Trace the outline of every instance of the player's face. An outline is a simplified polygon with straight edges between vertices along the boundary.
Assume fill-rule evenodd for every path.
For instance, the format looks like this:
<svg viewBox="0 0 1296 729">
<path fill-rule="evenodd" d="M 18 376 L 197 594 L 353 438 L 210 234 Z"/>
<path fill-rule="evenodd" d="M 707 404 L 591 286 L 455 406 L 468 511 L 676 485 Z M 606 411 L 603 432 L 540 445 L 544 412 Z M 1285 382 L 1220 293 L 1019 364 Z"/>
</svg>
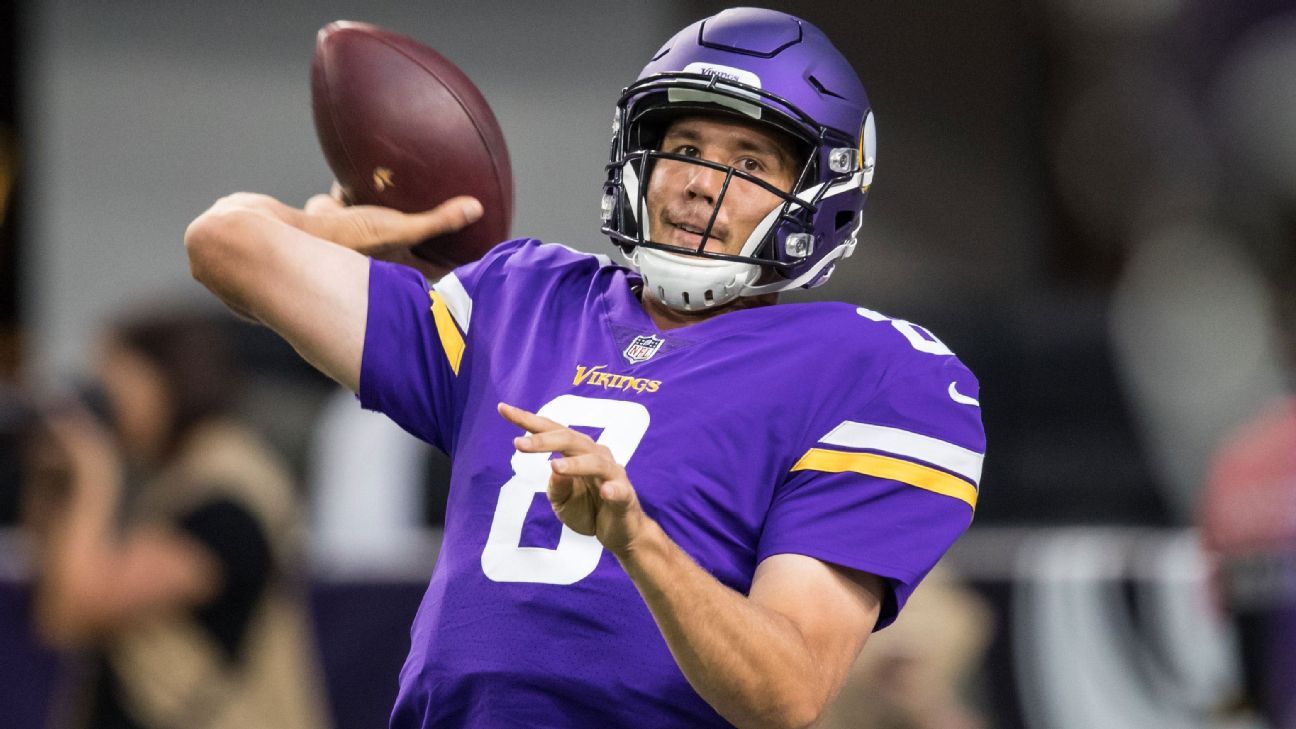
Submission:
<svg viewBox="0 0 1296 729">
<path fill-rule="evenodd" d="M 796 158 L 789 139 L 777 132 L 759 125 L 725 117 L 689 116 L 673 121 L 664 135 L 661 151 L 718 162 L 757 177 L 789 192 L 796 179 Z M 651 174 L 647 194 L 651 240 L 696 250 L 719 197 L 726 174 L 718 170 L 677 160 L 658 160 Z M 725 192 L 705 250 L 720 253 L 737 254 L 759 221 L 780 202 L 780 198 L 755 184 L 734 176 Z"/>
</svg>

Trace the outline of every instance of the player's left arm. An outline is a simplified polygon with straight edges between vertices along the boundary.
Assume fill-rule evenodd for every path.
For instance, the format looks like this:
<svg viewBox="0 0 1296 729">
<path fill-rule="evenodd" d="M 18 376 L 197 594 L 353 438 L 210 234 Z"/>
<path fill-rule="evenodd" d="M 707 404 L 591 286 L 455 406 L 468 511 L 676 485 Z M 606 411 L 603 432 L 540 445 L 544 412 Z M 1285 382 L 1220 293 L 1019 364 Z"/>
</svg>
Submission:
<svg viewBox="0 0 1296 729">
<path fill-rule="evenodd" d="M 804 727 L 814 724 L 840 689 L 851 666 L 877 621 L 886 592 L 881 579 L 868 573 L 845 569 L 797 554 L 773 554 L 758 565 L 749 595 L 744 595 L 719 582 L 691 559 L 642 509 L 623 467 L 612 458 L 611 453 L 586 435 L 529 412 L 501 404 L 501 415 L 532 434 L 515 440 L 515 447 L 522 452 L 557 452 L 564 457 L 550 461 L 553 473 L 547 493 L 555 512 L 566 526 L 580 533 L 597 535 L 601 543 L 616 556 L 644 598 L 676 661 L 695 690 L 728 721 L 744 727 Z"/>
</svg>

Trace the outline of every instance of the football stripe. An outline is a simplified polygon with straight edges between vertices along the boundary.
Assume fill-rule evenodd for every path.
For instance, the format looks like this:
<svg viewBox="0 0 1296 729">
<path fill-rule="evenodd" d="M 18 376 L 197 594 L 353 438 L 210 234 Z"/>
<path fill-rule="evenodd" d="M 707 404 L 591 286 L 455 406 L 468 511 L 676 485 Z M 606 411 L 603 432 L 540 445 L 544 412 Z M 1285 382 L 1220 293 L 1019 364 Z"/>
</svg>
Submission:
<svg viewBox="0 0 1296 729">
<path fill-rule="evenodd" d="M 872 453 L 858 453 L 812 448 L 793 466 L 792 471 L 811 470 L 832 473 L 852 472 L 867 476 L 893 480 L 960 500 L 975 510 L 978 490 L 971 484 L 946 472 L 911 462 Z"/>
<path fill-rule="evenodd" d="M 438 291 L 433 290 L 429 292 L 432 303 L 431 310 L 443 350 L 455 375 L 457 376 L 465 347 L 465 342 L 463 336 L 456 327 L 452 314 L 445 300 Z"/>
<path fill-rule="evenodd" d="M 441 296 L 462 333 L 467 334 L 469 330 L 472 311 L 472 300 L 454 273 L 446 273 L 433 287 Z"/>
<path fill-rule="evenodd" d="M 910 459 L 920 460 L 962 476 L 974 484 L 979 484 L 984 457 L 981 453 L 935 438 L 896 428 L 850 421 L 845 421 L 824 436 L 819 442 L 829 445 L 879 451 Z"/>
</svg>

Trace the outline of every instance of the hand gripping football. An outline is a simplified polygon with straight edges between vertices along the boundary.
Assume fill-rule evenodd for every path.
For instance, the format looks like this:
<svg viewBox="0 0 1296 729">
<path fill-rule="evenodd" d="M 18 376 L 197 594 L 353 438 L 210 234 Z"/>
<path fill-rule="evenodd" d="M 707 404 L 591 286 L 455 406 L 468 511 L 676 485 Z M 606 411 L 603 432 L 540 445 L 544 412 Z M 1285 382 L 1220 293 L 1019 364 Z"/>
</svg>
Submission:
<svg viewBox="0 0 1296 729">
<path fill-rule="evenodd" d="M 338 20 L 320 29 L 311 68 L 312 107 L 316 130 L 325 157 L 349 204 L 381 205 L 406 212 L 425 211 L 457 195 L 471 195 L 482 201 L 484 216 L 461 231 L 421 242 L 413 250 L 416 255 L 443 269 L 475 260 L 509 235 L 513 200 L 511 167 L 504 138 L 496 118 L 481 93 L 460 69 L 435 51 L 411 39 L 365 23 Z"/>
</svg>

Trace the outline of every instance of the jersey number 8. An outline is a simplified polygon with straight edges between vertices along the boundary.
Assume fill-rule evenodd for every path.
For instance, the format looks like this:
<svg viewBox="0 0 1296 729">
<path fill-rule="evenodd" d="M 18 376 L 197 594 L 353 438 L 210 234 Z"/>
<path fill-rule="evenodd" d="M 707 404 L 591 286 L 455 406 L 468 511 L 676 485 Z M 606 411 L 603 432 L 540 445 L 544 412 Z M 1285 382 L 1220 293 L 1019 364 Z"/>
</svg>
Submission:
<svg viewBox="0 0 1296 729">
<path fill-rule="evenodd" d="M 514 476 L 502 486 L 487 541 L 481 556 L 482 570 L 488 578 L 497 582 L 522 582 L 568 585 L 585 578 L 594 571 L 602 557 L 603 549 L 595 536 L 578 534 L 564 525 L 556 548 L 521 547 L 522 530 L 536 493 L 546 493 L 551 471 L 549 464 L 550 454 L 514 452 L 511 460 Z M 587 427 L 603 429 L 596 441 L 610 450 L 614 460 L 625 466 L 640 443 L 649 425 L 650 415 L 641 403 L 584 397 L 567 394 L 553 399 L 538 410 L 537 414 L 570 427 Z"/>
</svg>

